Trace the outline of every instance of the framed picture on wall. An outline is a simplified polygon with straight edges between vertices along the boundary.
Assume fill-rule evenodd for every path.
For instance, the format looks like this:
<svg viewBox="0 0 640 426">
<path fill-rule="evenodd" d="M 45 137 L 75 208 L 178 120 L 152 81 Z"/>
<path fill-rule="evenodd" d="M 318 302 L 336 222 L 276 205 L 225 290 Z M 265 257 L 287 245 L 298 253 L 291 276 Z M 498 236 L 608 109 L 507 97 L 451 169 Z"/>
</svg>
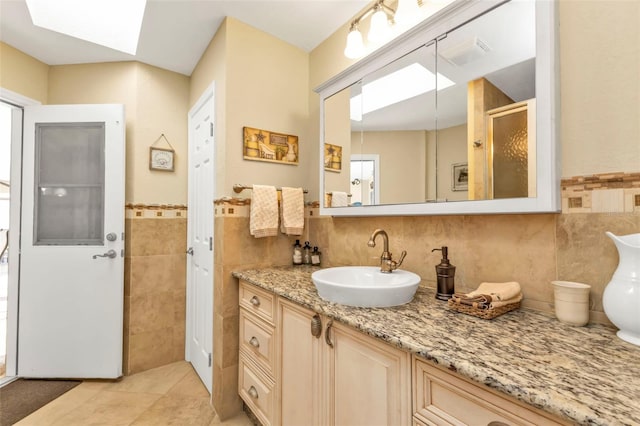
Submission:
<svg viewBox="0 0 640 426">
<path fill-rule="evenodd" d="M 324 169 L 327 171 L 336 172 L 340 172 L 342 167 L 342 147 L 337 145 L 330 144 L 324 143 Z"/>
<path fill-rule="evenodd" d="M 468 162 L 462 163 L 452 163 L 452 191 L 464 191 L 468 190 Z"/>
<path fill-rule="evenodd" d="M 173 149 L 166 149 L 162 148 L 150 147 L 150 152 L 149 167 L 151 170 L 166 171 L 174 171 L 174 155 L 175 153 Z"/>
</svg>

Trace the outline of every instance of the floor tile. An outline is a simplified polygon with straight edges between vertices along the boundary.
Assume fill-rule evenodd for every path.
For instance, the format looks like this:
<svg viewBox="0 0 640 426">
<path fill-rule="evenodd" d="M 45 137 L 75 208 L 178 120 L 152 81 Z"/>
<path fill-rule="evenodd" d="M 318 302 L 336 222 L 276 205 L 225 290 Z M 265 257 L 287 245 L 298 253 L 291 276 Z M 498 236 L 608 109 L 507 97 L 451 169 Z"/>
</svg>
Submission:
<svg viewBox="0 0 640 426">
<path fill-rule="evenodd" d="M 145 411 L 155 403 L 161 396 L 156 394 L 120 392 L 103 390 L 82 405 L 56 420 L 53 424 L 55 426 L 128 426 Z"/>
<path fill-rule="evenodd" d="M 124 377 L 121 381 L 110 384 L 108 390 L 122 392 L 135 392 L 150 393 L 162 395 L 166 393 L 189 373 L 193 370 L 190 364 L 185 361 L 181 361 L 152 369 L 147 371 Z"/>
<path fill-rule="evenodd" d="M 209 402 L 209 397 L 187 397 L 165 396 L 158 400 L 132 423 L 132 426 L 155 426 L 164 425 L 169 426 L 200 425 L 205 426 L 209 424 L 214 417 L 214 411 Z"/>
<path fill-rule="evenodd" d="M 84 382 L 77 386 L 15 424 L 18 426 L 47 426 L 51 425 L 60 418 L 82 405 L 95 396 L 104 389 L 105 383 L 99 382 Z"/>
</svg>

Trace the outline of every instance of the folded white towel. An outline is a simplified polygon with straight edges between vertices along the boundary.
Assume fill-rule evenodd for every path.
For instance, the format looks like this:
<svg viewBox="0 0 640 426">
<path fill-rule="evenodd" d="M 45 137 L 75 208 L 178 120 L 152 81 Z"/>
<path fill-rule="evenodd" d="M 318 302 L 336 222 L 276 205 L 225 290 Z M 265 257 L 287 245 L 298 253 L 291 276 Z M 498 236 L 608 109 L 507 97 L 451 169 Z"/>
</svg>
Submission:
<svg viewBox="0 0 640 426">
<path fill-rule="evenodd" d="M 250 215 L 250 234 L 257 238 L 272 236 L 276 236 L 278 231 L 278 203 L 277 192 L 274 186 L 253 185 Z"/>
<path fill-rule="evenodd" d="M 304 227 L 304 197 L 302 188 L 296 188 L 282 187 L 281 214 L 281 232 L 288 235 L 302 235 Z"/>
<path fill-rule="evenodd" d="M 348 196 L 346 192 L 338 191 L 333 191 L 332 194 L 331 203 L 331 207 L 341 207 L 348 206 Z"/>
</svg>

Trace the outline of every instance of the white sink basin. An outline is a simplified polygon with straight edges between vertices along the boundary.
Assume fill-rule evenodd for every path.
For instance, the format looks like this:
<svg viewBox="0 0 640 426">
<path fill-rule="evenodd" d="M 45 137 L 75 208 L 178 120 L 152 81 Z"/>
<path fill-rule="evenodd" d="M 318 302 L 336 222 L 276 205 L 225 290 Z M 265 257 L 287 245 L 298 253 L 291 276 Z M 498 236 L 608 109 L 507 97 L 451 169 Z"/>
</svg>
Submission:
<svg viewBox="0 0 640 426">
<path fill-rule="evenodd" d="M 361 266 L 348 266 L 323 269 L 312 273 L 312 279 L 321 298 L 328 301 L 358 307 L 387 307 L 405 304 L 412 300 L 421 278 L 414 273 L 403 270 L 396 270 L 391 273 L 381 273 L 379 267 Z"/>
</svg>

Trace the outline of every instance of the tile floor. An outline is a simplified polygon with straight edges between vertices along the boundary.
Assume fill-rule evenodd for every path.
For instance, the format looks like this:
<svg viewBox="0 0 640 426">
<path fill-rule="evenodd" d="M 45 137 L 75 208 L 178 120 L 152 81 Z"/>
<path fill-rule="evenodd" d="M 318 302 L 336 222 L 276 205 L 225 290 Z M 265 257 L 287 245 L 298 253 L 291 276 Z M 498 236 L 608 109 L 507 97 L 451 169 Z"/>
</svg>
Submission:
<svg viewBox="0 0 640 426">
<path fill-rule="evenodd" d="M 210 404 L 208 392 L 189 363 L 182 361 L 125 377 L 119 382 L 86 381 L 17 423 L 16 426 L 76 426 L 111 426 L 140 425 L 159 426 L 163 425 L 192 426 L 252 426 L 252 423 L 244 413 L 221 423 Z"/>
</svg>

